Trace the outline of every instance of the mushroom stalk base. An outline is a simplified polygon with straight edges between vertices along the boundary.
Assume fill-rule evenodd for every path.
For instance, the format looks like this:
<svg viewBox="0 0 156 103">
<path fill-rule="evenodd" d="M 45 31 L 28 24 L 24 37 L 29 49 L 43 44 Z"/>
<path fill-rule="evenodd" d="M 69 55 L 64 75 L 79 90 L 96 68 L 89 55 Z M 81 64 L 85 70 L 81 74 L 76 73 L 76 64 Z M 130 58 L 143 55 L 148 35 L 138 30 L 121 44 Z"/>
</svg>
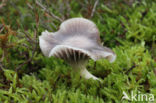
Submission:
<svg viewBox="0 0 156 103">
<path fill-rule="evenodd" d="M 86 79 L 92 79 L 97 80 L 101 82 L 101 80 L 95 76 L 90 73 L 86 68 L 87 61 L 81 61 L 83 62 L 79 62 L 79 63 L 75 65 L 76 64 L 71 64 L 72 68 L 74 68 L 74 69 L 76 73 L 79 72 L 81 77 L 85 78 Z"/>
<path fill-rule="evenodd" d="M 83 68 L 81 68 L 80 73 L 80 75 L 86 79 L 91 79 L 91 78 L 95 80 L 99 80 L 100 82 L 100 79 L 91 74 L 85 67 Z"/>
</svg>

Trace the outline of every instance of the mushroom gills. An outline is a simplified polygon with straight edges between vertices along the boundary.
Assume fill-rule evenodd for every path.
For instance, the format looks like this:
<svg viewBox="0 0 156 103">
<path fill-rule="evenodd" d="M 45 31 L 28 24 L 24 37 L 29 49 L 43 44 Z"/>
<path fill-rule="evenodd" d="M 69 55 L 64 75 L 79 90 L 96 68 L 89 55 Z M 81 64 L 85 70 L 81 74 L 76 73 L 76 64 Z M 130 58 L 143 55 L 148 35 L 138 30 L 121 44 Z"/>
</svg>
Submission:
<svg viewBox="0 0 156 103">
<path fill-rule="evenodd" d="M 78 63 L 82 61 L 88 60 L 90 58 L 89 55 L 88 55 L 85 53 L 79 50 L 75 50 L 71 48 L 60 48 L 60 49 L 55 51 L 52 55 L 58 58 L 60 58 L 70 63 Z"/>
</svg>

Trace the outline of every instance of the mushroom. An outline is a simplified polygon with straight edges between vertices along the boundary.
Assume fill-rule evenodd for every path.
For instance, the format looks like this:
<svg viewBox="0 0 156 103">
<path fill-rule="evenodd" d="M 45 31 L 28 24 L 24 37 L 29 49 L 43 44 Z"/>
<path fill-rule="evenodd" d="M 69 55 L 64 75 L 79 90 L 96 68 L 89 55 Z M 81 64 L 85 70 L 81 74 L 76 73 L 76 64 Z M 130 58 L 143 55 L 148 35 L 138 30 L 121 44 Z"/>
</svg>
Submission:
<svg viewBox="0 0 156 103">
<path fill-rule="evenodd" d="M 93 79 L 98 80 L 100 79 L 96 77 L 90 73 L 89 72 L 86 68 L 86 65 L 88 61 L 90 58 L 94 60 L 95 61 L 102 58 L 105 58 L 112 62 L 116 59 L 116 56 L 114 52 L 110 49 L 106 47 L 103 47 L 100 41 L 99 32 L 95 24 L 91 21 L 84 18 L 73 18 L 65 21 L 60 25 L 60 29 L 56 32 L 52 32 L 44 31 L 40 37 L 39 35 L 39 43 L 41 50 L 45 56 L 50 57 L 52 56 L 63 59 L 65 61 L 71 65 L 73 69 L 80 72 L 80 76 L 84 77 L 84 78 L 88 79 L 92 78 Z"/>
</svg>

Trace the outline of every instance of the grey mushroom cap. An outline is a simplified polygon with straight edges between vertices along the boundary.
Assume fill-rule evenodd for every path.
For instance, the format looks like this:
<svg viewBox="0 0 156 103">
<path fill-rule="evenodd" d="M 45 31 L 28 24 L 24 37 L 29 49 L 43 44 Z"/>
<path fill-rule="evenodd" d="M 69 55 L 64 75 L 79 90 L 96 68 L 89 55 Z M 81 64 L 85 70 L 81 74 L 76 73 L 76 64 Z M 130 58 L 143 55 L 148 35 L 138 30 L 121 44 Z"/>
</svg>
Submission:
<svg viewBox="0 0 156 103">
<path fill-rule="evenodd" d="M 100 41 L 99 32 L 96 26 L 92 21 L 82 18 L 73 18 L 65 21 L 61 24 L 60 29 L 56 32 L 50 32 L 46 31 L 42 32 L 42 34 L 39 38 L 39 44 L 42 51 L 44 55 L 49 57 L 53 56 L 64 59 L 64 60 L 69 62 L 71 63 L 80 62 L 84 60 L 88 60 L 90 58 L 96 61 L 97 60 L 103 58 L 105 58 L 112 62 L 116 59 L 116 56 L 114 52 L 110 49 L 102 46 Z"/>
</svg>

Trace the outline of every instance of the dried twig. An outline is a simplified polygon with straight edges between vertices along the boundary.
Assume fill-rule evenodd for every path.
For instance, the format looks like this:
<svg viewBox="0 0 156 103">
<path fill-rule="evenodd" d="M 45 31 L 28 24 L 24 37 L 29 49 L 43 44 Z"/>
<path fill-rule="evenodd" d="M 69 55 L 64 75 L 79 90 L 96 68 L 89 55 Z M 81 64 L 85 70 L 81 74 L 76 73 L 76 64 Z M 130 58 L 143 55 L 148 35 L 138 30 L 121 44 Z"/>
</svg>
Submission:
<svg viewBox="0 0 156 103">
<path fill-rule="evenodd" d="M 5 24 L 3 19 L 1 19 L 2 25 L 2 29 L 1 27 L 0 33 L 4 30 L 6 30 L 6 33 L 2 35 L 0 35 L 0 47 L 2 50 L 3 51 L 2 56 L 0 59 L 0 61 L 3 61 L 5 56 L 7 59 L 8 60 L 7 56 L 8 58 L 8 50 L 7 49 L 12 47 L 16 44 L 14 43 L 9 43 L 9 37 L 10 35 L 14 35 L 15 37 L 16 33 L 16 32 L 11 29 L 11 27 Z"/>
<path fill-rule="evenodd" d="M 61 22 L 63 22 L 63 20 L 51 12 L 44 6 L 37 0 L 36 0 L 36 4 L 44 10 L 42 11 L 44 11 L 50 15 L 54 18 L 60 21 Z"/>
<path fill-rule="evenodd" d="M 128 69 L 125 73 L 127 76 L 131 70 L 132 71 L 135 67 L 139 66 L 134 64 L 133 66 Z"/>
<path fill-rule="evenodd" d="M 27 3 L 27 6 L 31 9 L 33 10 L 35 8 L 29 3 Z"/>
<path fill-rule="evenodd" d="M 94 6 L 92 10 L 90 18 L 92 18 L 93 17 L 97 6 L 99 2 L 99 0 L 96 0 L 94 4 Z"/>
<path fill-rule="evenodd" d="M 34 7 L 29 2 L 27 2 L 27 5 L 30 9 L 34 10 Z M 54 28 L 57 29 L 57 26 L 53 22 L 49 22 Z M 47 11 L 45 15 L 49 17 L 52 17 L 52 15 L 50 15 Z M 39 5 L 42 6 L 41 8 L 44 9 L 45 12 L 46 8 L 43 5 Z M 41 20 L 40 22 L 41 22 L 40 24 L 44 24 L 44 23 L 42 23 L 42 22 L 45 22 Z M 48 27 L 49 30 L 52 29 Z M 39 25 L 39 21 L 37 25 Z M 61 21 L 64 21 L 61 19 Z M 39 18 L 39 17 L 38 17 Z M 60 19 L 60 18 L 59 19 Z M 59 21 L 60 21 L 60 20 Z M 47 25 L 46 26 L 47 26 Z"/>
<path fill-rule="evenodd" d="M 0 9 L 4 7 L 6 5 L 6 1 L 8 0 L 2 0 L 2 3 L 0 5 Z"/>
<path fill-rule="evenodd" d="M 39 22 L 38 14 L 35 15 L 36 16 L 36 28 L 34 32 L 34 37 L 33 40 L 31 38 L 29 35 L 26 35 L 31 40 L 34 42 L 35 45 L 35 47 L 33 47 L 32 56 L 26 61 L 17 67 L 15 70 L 18 72 L 18 70 L 25 64 L 26 64 L 32 61 L 33 58 L 34 57 L 35 52 L 37 48 L 38 42 L 37 42 L 38 39 L 37 39 L 37 34 L 38 34 L 38 32 L 37 29 L 39 25 L 38 24 Z M 33 41 L 34 39 L 35 41 Z M 27 33 L 26 33 L 27 34 Z"/>
<path fill-rule="evenodd" d="M 20 34 L 24 34 L 28 42 L 35 43 L 37 43 L 27 34 L 30 34 L 26 31 L 22 31 L 24 32 L 17 32 Z"/>
<path fill-rule="evenodd" d="M 23 43 L 24 44 L 20 44 L 28 49 L 30 49 L 30 48 L 27 44 Z"/>
<path fill-rule="evenodd" d="M 1 26 L 0 24 L 0 33 L 4 30 L 4 26 L 3 25 Z"/>
<path fill-rule="evenodd" d="M 33 58 L 37 47 L 37 43 L 36 43 L 34 48 L 32 52 L 32 56 L 26 61 L 20 65 L 15 69 L 17 71 L 24 65 L 32 61 Z M 37 42 L 37 32 L 35 28 L 35 33 L 34 34 L 36 42 Z"/>
</svg>

